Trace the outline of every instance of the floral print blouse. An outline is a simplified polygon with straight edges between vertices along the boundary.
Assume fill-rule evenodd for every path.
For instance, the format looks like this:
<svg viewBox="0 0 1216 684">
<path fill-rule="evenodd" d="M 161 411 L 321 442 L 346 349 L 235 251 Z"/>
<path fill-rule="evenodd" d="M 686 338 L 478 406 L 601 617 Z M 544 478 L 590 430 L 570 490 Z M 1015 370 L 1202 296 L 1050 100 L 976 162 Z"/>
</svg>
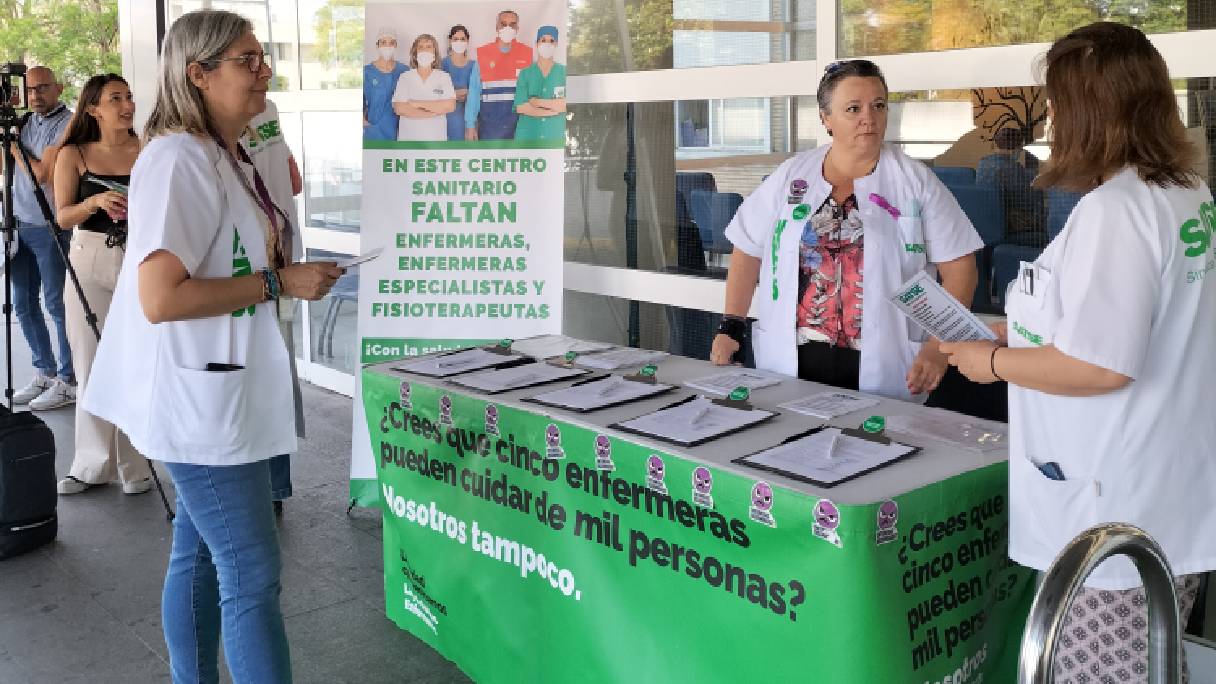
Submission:
<svg viewBox="0 0 1216 684">
<path fill-rule="evenodd" d="M 856 197 L 851 195 L 840 205 L 830 196 L 803 226 L 799 251 L 799 292 L 796 310 L 796 325 L 799 343 L 818 341 L 838 346 L 859 349 L 861 340 L 863 261 L 863 227 L 858 210 Z"/>
</svg>

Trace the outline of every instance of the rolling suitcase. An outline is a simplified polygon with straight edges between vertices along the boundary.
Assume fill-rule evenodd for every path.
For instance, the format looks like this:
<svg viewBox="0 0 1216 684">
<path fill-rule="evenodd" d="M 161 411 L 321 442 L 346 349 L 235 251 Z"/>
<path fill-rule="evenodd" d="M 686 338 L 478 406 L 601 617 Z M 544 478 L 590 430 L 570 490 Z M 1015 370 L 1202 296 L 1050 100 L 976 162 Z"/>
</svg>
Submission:
<svg viewBox="0 0 1216 684">
<path fill-rule="evenodd" d="M 0 405 L 0 560 L 28 552 L 55 539 L 57 532 L 55 470 L 55 448 L 53 434 L 43 421 L 30 412 L 11 413 Z"/>
</svg>

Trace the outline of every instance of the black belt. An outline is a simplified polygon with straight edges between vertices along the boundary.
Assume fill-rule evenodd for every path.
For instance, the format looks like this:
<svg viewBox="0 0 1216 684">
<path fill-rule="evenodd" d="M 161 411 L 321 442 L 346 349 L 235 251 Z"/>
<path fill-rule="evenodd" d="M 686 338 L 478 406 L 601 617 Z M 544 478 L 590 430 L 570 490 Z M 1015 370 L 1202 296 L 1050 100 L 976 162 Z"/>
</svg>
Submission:
<svg viewBox="0 0 1216 684">
<path fill-rule="evenodd" d="M 76 229 L 107 236 L 106 237 L 105 245 L 110 248 L 116 247 L 125 248 L 127 233 L 126 225 L 112 225 L 106 228 L 90 227 L 82 225 Z"/>
</svg>

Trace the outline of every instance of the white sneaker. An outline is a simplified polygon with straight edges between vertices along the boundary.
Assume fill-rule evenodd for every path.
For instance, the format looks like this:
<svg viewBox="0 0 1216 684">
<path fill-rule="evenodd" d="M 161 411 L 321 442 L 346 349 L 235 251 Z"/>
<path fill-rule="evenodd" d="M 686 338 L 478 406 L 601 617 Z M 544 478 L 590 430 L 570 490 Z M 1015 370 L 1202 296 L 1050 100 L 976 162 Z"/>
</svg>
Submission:
<svg viewBox="0 0 1216 684">
<path fill-rule="evenodd" d="M 37 411 L 54 409 L 76 402 L 76 388 L 59 379 L 54 379 L 49 387 L 36 398 L 29 402 L 30 409 Z"/>
<path fill-rule="evenodd" d="M 84 482 L 75 477 L 69 475 L 58 482 L 57 489 L 58 494 L 63 495 L 71 495 L 80 493 L 88 489 L 94 485 Z"/>
<path fill-rule="evenodd" d="M 123 483 L 122 487 L 124 494 L 131 495 L 146 493 L 152 488 L 153 484 L 151 477 L 136 481 Z"/>
<path fill-rule="evenodd" d="M 33 379 L 23 388 L 16 391 L 13 397 L 13 403 L 17 405 L 26 404 L 39 397 L 48 389 L 52 386 L 54 379 L 35 371 Z"/>
</svg>

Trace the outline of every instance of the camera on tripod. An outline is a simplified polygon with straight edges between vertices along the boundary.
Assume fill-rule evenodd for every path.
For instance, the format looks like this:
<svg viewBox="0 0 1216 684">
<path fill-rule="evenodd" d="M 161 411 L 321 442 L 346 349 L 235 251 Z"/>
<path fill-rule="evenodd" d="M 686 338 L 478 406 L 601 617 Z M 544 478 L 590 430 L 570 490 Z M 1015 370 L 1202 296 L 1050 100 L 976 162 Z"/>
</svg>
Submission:
<svg viewBox="0 0 1216 684">
<path fill-rule="evenodd" d="M 14 109 L 28 109 L 27 91 L 24 86 L 27 69 L 26 65 L 19 63 L 5 63 L 0 65 L 0 112 L 9 113 Z"/>
</svg>

